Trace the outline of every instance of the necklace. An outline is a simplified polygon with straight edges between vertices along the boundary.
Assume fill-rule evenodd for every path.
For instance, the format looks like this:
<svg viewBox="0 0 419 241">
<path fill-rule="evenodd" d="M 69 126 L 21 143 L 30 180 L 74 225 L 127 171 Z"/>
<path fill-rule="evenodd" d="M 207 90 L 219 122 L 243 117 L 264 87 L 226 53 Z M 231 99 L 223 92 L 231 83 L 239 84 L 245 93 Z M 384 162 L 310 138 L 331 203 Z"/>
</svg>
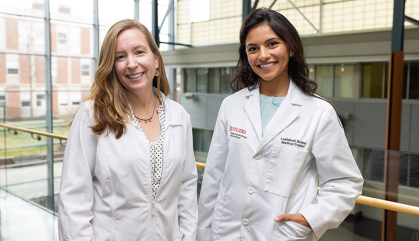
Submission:
<svg viewBox="0 0 419 241">
<path fill-rule="evenodd" d="M 155 98 L 154 105 L 152 115 L 151 117 L 147 119 L 143 119 L 138 117 L 134 115 L 135 117 L 139 122 L 144 121 L 146 123 L 151 122 L 152 119 L 154 115 L 156 102 L 156 100 Z"/>
</svg>

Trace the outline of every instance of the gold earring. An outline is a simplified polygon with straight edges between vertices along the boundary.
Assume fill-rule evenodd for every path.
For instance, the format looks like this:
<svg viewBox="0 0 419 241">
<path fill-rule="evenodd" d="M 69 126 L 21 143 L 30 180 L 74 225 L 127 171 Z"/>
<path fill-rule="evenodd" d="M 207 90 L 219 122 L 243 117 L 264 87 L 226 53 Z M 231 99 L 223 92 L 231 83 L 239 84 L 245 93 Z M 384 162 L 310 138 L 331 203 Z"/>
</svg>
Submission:
<svg viewBox="0 0 419 241">
<path fill-rule="evenodd" d="M 155 70 L 155 74 L 153 75 L 158 76 L 159 76 L 159 74 L 158 70 Z"/>
</svg>

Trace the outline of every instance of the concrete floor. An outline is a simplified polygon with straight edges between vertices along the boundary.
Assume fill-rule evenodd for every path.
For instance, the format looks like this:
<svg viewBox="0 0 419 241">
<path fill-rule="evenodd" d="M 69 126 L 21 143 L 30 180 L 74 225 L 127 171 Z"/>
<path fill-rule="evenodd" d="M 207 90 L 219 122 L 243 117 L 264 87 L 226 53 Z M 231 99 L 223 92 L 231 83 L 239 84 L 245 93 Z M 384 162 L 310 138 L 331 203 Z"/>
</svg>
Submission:
<svg viewBox="0 0 419 241">
<path fill-rule="evenodd" d="M 57 233 L 58 218 L 51 213 L 42 209 L 7 192 L 0 189 L 0 241 L 58 241 L 58 231 Z"/>
</svg>

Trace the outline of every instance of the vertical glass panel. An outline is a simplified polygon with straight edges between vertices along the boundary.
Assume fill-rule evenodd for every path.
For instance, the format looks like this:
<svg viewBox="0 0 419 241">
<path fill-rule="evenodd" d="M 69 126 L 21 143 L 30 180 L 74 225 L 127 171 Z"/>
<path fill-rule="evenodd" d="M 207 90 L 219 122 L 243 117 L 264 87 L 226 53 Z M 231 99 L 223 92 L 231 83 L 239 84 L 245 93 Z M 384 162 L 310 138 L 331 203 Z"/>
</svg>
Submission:
<svg viewBox="0 0 419 241">
<path fill-rule="evenodd" d="M 0 11 L 4 13 L 9 13 L 11 14 L 22 15 L 40 17 L 44 17 L 44 1 L 24 0 L 15 1 L 5 0 L 0 0 Z"/>
<path fill-rule="evenodd" d="M 219 93 L 219 76 L 217 76 L 217 73 L 219 73 L 219 70 L 213 69 L 208 69 L 208 88 L 209 88 L 208 92 L 211 93 Z"/>
<path fill-rule="evenodd" d="M 410 76 L 409 93 L 409 99 L 419 99 L 419 63 L 410 63 Z"/>
<path fill-rule="evenodd" d="M 139 5 L 139 19 L 140 23 L 141 23 L 148 28 L 151 33 L 152 25 L 152 1 L 150 0 L 140 0 Z"/>
<path fill-rule="evenodd" d="M 111 0 L 100 0 L 99 3 L 99 23 L 100 25 L 111 26 L 118 21 L 125 19 L 133 19 L 134 17 L 134 1 L 132 0 L 121 0 L 117 1 Z"/>
<path fill-rule="evenodd" d="M 228 67 L 226 68 L 221 68 L 220 71 L 220 93 L 231 93 L 230 82 L 232 72 L 232 68 Z"/>
<path fill-rule="evenodd" d="M 362 89 L 362 97 L 365 98 L 382 98 L 383 88 L 383 78 L 385 78 L 385 71 L 384 67 L 385 67 L 383 63 L 375 63 L 371 64 L 364 64 L 363 66 Z"/>
<path fill-rule="evenodd" d="M 407 97 L 408 90 L 407 89 L 408 85 L 407 87 L 408 73 L 409 63 L 405 63 L 404 65 L 404 69 L 403 86 L 403 94 L 402 98 L 404 99 L 408 98 Z"/>
<path fill-rule="evenodd" d="M 196 75 L 196 69 L 185 69 L 185 92 L 192 92 L 192 93 L 196 91 L 195 89 Z"/>
<path fill-rule="evenodd" d="M 353 85 L 354 71 L 354 67 L 353 65 L 349 65 L 345 64 L 347 65 L 336 65 L 335 68 L 335 74 L 334 93 L 334 97 L 351 98 L 353 97 Z"/>
<path fill-rule="evenodd" d="M 50 15 L 51 19 L 67 21 L 73 22 L 88 23 L 93 23 L 93 0 L 74 0 L 70 1 L 54 0 L 50 0 Z M 100 0 L 99 5 L 101 4 L 102 0 Z"/>
<path fill-rule="evenodd" d="M 93 30 L 92 26 L 88 25 L 72 24 L 66 22 L 52 21 L 51 24 L 51 53 L 54 54 L 64 55 L 79 56 L 93 56 Z"/>
<path fill-rule="evenodd" d="M 330 66 L 317 66 L 316 79 L 318 86 L 317 93 L 325 97 L 333 97 L 333 74 L 334 70 L 332 65 L 328 65 Z"/>
<path fill-rule="evenodd" d="M 202 69 L 197 69 L 197 92 L 200 93 L 207 93 L 207 81 L 208 69 L 206 69 L 200 68 Z"/>
</svg>

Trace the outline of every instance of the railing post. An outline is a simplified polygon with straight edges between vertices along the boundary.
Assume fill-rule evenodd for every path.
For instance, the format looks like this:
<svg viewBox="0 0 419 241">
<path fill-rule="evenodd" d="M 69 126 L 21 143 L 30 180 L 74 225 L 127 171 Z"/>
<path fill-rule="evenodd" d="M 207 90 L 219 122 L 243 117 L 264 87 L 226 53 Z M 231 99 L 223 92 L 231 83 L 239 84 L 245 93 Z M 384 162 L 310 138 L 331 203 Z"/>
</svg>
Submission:
<svg viewBox="0 0 419 241">
<path fill-rule="evenodd" d="M 50 17 L 50 13 L 49 0 L 44 0 L 45 26 L 45 70 L 46 98 L 46 120 L 47 132 L 53 133 L 53 125 L 52 121 L 53 117 L 52 100 L 52 90 L 51 67 L 51 48 Z M 54 177 L 53 154 L 53 140 L 51 137 L 47 137 L 47 163 L 48 183 L 48 192 L 47 207 L 51 210 L 55 212 L 54 197 Z"/>
</svg>

